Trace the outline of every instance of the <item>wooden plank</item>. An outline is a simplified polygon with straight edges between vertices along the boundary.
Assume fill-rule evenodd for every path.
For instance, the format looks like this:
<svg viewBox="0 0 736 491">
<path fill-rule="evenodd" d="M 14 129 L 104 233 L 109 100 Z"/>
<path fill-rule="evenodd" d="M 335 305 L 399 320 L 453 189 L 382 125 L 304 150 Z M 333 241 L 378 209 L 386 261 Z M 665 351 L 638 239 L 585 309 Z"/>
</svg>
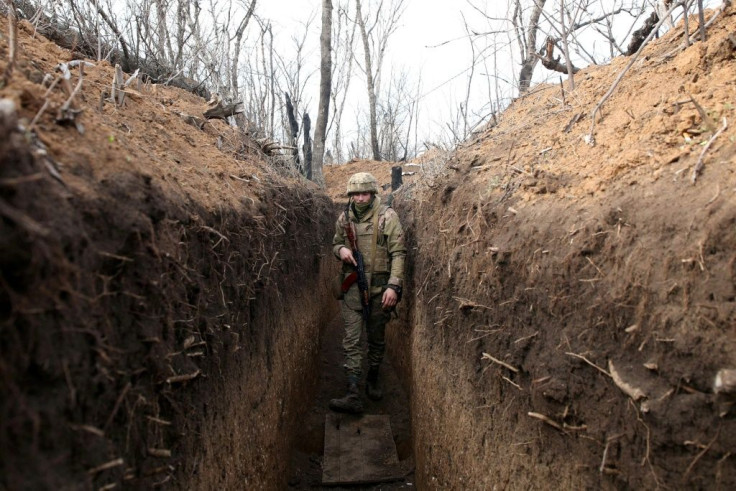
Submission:
<svg viewBox="0 0 736 491">
<path fill-rule="evenodd" d="M 325 443 L 323 463 L 323 484 L 328 485 L 355 484 L 366 484 L 396 480 L 403 477 L 404 472 L 400 467 L 391 429 L 388 415 L 365 415 L 361 417 L 331 413 L 327 413 L 325 423 Z"/>
</svg>

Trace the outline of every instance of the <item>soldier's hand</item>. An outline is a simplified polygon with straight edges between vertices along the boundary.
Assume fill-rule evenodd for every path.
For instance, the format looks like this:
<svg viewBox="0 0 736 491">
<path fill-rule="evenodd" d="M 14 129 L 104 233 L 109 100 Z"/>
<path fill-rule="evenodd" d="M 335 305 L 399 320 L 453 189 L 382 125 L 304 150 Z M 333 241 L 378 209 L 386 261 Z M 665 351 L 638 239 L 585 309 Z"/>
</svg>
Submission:
<svg viewBox="0 0 736 491">
<path fill-rule="evenodd" d="M 396 291 L 390 288 L 389 288 L 384 291 L 382 298 L 382 309 L 389 309 L 397 305 L 398 301 L 398 295 Z"/>
<path fill-rule="evenodd" d="M 357 262 L 354 257 L 351 249 L 347 247 L 343 247 L 339 249 L 340 259 L 344 262 L 357 266 Z"/>
</svg>

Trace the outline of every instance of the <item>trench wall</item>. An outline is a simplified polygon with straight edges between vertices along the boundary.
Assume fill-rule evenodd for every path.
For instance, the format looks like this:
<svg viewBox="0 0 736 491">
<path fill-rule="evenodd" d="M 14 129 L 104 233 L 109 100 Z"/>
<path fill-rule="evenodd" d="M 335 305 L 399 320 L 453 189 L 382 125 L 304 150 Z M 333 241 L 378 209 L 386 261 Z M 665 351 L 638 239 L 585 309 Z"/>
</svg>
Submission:
<svg viewBox="0 0 736 491">
<path fill-rule="evenodd" d="M 712 392 L 714 373 L 734 364 L 735 289 L 736 207 L 732 199 L 711 200 L 711 194 L 690 187 L 677 191 L 684 208 L 675 208 L 671 181 L 658 182 L 645 192 L 611 191 L 603 200 L 591 197 L 570 200 L 551 195 L 532 202 L 505 201 L 500 195 L 484 195 L 483 182 L 469 182 L 462 162 L 455 176 L 431 193 L 394 203 L 401 213 L 410 246 L 409 323 L 399 343 L 408 344 L 406 373 L 410 375 L 416 480 L 419 489 L 653 488 L 660 487 L 730 488 L 736 481 L 731 459 L 736 428 L 728 401 Z M 705 177 L 702 189 L 717 189 L 716 177 Z"/>
<path fill-rule="evenodd" d="M 63 174 L 64 184 L 50 177 L 42 161 L 34 159 L 22 135 L 9 132 L 0 143 L 0 202 L 3 211 L 0 226 L 0 372 L 0 487 L 10 489 L 97 489 L 108 486 L 139 488 L 160 484 L 183 489 L 223 489 L 284 487 L 291 430 L 315 382 L 320 325 L 336 315 L 325 281 L 333 276 L 334 262 L 328 253 L 333 219 L 329 200 L 318 192 L 264 170 L 261 180 L 244 186 L 240 203 L 207 208 L 186 192 L 149 175 L 126 171 L 99 177 L 90 162 L 77 162 Z"/>
</svg>

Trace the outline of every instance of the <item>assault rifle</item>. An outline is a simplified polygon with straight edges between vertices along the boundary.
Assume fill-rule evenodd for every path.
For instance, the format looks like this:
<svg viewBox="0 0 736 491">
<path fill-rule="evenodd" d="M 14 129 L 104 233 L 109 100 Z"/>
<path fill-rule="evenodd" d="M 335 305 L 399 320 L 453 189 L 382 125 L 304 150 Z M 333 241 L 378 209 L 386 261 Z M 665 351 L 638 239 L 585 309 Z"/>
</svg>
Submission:
<svg viewBox="0 0 736 491">
<path fill-rule="evenodd" d="M 363 255 L 359 249 L 355 233 L 355 224 L 348 220 L 344 228 L 348 242 L 354 257 L 357 263 L 355 267 L 355 271 L 348 276 L 343 283 L 343 292 L 346 292 L 352 284 L 357 281 L 362 307 L 362 316 L 367 324 L 371 314 L 370 293 L 370 287 L 366 275 Z"/>
</svg>

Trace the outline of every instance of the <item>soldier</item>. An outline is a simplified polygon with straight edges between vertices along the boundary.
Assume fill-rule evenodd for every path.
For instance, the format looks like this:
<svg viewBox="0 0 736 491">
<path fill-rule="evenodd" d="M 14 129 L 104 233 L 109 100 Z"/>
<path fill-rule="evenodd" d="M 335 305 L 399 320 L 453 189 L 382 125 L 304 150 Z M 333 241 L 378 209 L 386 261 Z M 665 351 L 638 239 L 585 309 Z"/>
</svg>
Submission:
<svg viewBox="0 0 736 491">
<path fill-rule="evenodd" d="M 365 322 L 368 342 L 366 393 L 373 400 L 381 399 L 382 393 L 378 384 L 379 368 L 383 358 L 385 346 L 384 336 L 386 324 L 392 311 L 401 298 L 404 275 L 404 263 L 406 252 L 402 228 L 397 213 L 377 196 L 378 187 L 375 177 L 368 173 L 363 172 L 352 175 L 347 184 L 348 204 L 345 211 L 338 216 L 333 243 L 333 254 L 343 262 L 341 280 L 341 311 L 345 326 L 343 345 L 346 361 L 344 365 L 348 380 L 348 392 L 344 397 L 331 400 L 329 406 L 333 410 L 360 414 L 363 410 L 363 403 L 358 388 L 362 370 L 360 341 L 364 318 L 363 305 L 355 272 L 358 265 L 353 249 L 348 238 L 348 230 L 352 230 L 357 244 L 357 249 L 362 255 L 369 292 L 368 296 L 369 314 Z"/>
</svg>

